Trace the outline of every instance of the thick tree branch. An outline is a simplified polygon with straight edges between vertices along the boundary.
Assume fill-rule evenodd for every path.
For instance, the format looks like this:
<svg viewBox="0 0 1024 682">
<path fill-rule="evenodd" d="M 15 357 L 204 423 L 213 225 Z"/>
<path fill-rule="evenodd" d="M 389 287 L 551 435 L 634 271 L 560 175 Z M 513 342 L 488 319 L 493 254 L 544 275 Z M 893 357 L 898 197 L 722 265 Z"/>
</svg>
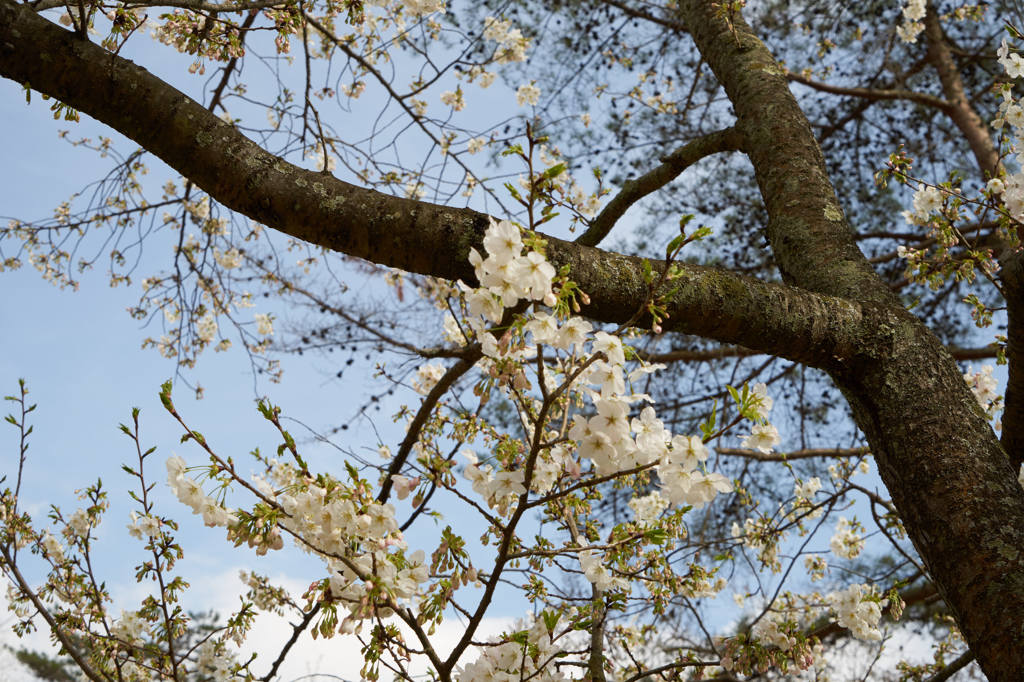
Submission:
<svg viewBox="0 0 1024 682">
<path fill-rule="evenodd" d="M 971 105 L 961 77 L 944 34 L 933 4 L 929 3 L 924 21 L 925 29 L 924 34 L 928 44 L 928 57 L 937 72 L 946 99 L 951 105 L 946 112 L 968 142 L 983 178 L 996 172 L 999 162 L 999 154 L 993 143 L 987 126 Z"/>
<path fill-rule="evenodd" d="M 817 292 L 850 298 L 896 304 L 897 300 L 884 285 L 859 251 L 830 181 L 820 149 L 805 115 L 789 89 L 786 73 L 738 13 L 725 5 L 699 0 L 678 3 L 681 14 L 699 50 L 728 95 L 737 116 L 736 128 L 743 133 L 745 154 L 751 159 L 769 218 L 766 232 L 775 260 L 785 280 Z"/>
<path fill-rule="evenodd" d="M 638 350 L 637 355 L 645 361 L 655 363 L 688 362 L 705 362 L 727 358 L 740 358 L 764 354 L 760 352 L 739 346 L 722 346 L 717 348 L 705 349 L 680 349 L 656 353 Z M 994 344 L 981 347 L 965 348 L 950 345 L 947 350 L 954 359 L 962 361 L 996 358 L 998 354 L 998 346 Z"/>
<path fill-rule="evenodd" d="M 660 165 L 636 179 L 627 181 L 619 192 L 590 224 L 588 228 L 576 242 L 589 246 L 597 246 L 611 230 L 621 216 L 637 201 L 667 185 L 693 164 L 706 157 L 717 153 L 740 150 L 742 146 L 742 136 L 734 127 L 705 135 L 693 140 L 661 159 Z"/>
<path fill-rule="evenodd" d="M 1024 254 L 1008 249 L 1000 257 L 1001 269 L 999 276 L 1007 295 L 1007 340 L 1006 355 L 1008 362 L 1008 376 L 1002 420 L 1001 442 L 1009 457 L 1011 465 L 1018 472 L 1024 463 Z"/>
<path fill-rule="evenodd" d="M 0 73 L 81 110 L 138 142 L 224 205 L 292 236 L 336 251 L 405 270 L 455 280 L 476 281 L 468 257 L 470 247 L 482 249 L 482 237 L 490 218 L 482 213 L 391 196 L 337 180 L 331 175 L 301 169 L 266 151 L 188 97 L 140 67 L 70 33 L 11 0 L 0 0 Z M 739 345 L 820 367 L 855 353 L 879 321 L 867 322 L 860 304 L 706 267 L 682 265 L 673 295 L 664 302 L 670 316 L 663 327 Z M 583 312 L 596 320 L 618 323 L 631 319 L 650 292 L 643 276 L 643 259 L 602 251 L 548 236 L 547 256 L 556 266 L 569 264 L 571 275 L 593 301 Z M 664 263 L 651 263 L 660 272 Z"/>
</svg>

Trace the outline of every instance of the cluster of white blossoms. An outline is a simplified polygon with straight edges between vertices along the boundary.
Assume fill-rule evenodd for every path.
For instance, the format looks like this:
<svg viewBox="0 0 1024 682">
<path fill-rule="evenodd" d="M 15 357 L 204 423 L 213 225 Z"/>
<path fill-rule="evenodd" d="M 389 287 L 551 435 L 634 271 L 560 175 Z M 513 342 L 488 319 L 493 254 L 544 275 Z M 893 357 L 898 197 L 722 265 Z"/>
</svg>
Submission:
<svg viewBox="0 0 1024 682">
<path fill-rule="evenodd" d="M 522 85 L 518 88 L 516 93 L 517 103 L 521 106 L 529 105 L 534 107 L 538 104 L 541 92 L 539 88 L 535 84 L 532 80 L 531 83 Z"/>
<path fill-rule="evenodd" d="M 778 558 L 778 545 L 782 538 L 781 534 L 776 532 L 771 527 L 769 518 L 746 518 L 742 527 L 737 522 L 733 522 L 731 529 L 731 536 L 738 540 L 742 539 L 743 545 L 754 551 L 762 565 L 768 567 L 775 572 L 781 571 L 781 565 Z"/>
<path fill-rule="evenodd" d="M 445 4 L 444 0 L 401 0 L 401 5 L 405 12 L 415 17 L 420 18 L 436 13 L 445 13 Z"/>
<path fill-rule="evenodd" d="M 497 19 L 489 15 L 485 20 L 483 35 L 485 39 L 496 42 L 497 46 L 493 58 L 496 63 L 503 64 L 526 61 L 526 52 L 530 45 L 530 40 L 523 35 L 520 29 L 512 27 L 510 21 Z"/>
<path fill-rule="evenodd" d="M 47 529 L 42 538 L 42 545 L 48 557 L 55 562 L 61 561 L 64 555 L 64 548 L 58 538 L 53 535 Z"/>
<path fill-rule="evenodd" d="M 135 611 L 125 611 L 123 608 L 119 618 L 113 622 L 110 629 L 112 635 L 122 642 L 131 645 L 137 645 L 143 643 L 143 638 L 149 636 L 149 629 L 147 621 L 143 618 Z"/>
<path fill-rule="evenodd" d="M 423 550 L 409 553 L 395 518 L 395 508 L 390 504 L 382 504 L 370 497 L 367 486 L 360 483 L 349 486 L 339 481 L 322 476 L 315 480 L 307 479 L 291 464 L 271 460 L 269 481 L 257 477 L 256 484 L 261 493 L 276 503 L 285 514 L 277 523 L 297 538 L 296 545 L 305 552 L 316 555 L 326 563 L 328 574 L 325 597 L 342 604 L 351 612 L 339 625 L 340 632 L 349 633 L 357 630 L 365 618 L 389 617 L 398 601 L 411 599 L 421 592 L 421 585 L 429 578 Z"/>
<path fill-rule="evenodd" d="M 215 682 L 228 682 L 235 679 L 234 670 L 236 666 L 233 656 L 221 646 L 218 647 L 216 642 L 212 639 L 208 639 L 197 649 L 196 670 L 204 679 L 211 679 Z"/>
<path fill-rule="evenodd" d="M 254 320 L 257 326 L 257 333 L 263 336 L 268 336 L 273 334 L 273 319 L 269 314 L 255 313 L 254 316 Z"/>
<path fill-rule="evenodd" d="M 758 450 L 762 453 L 767 454 L 771 453 L 775 446 L 781 442 L 781 438 L 776 427 L 771 424 L 755 424 L 751 430 L 751 434 L 745 437 L 741 443 L 742 447 Z"/>
<path fill-rule="evenodd" d="M 968 372 L 964 373 L 963 377 L 988 418 L 993 419 L 1002 407 L 1002 397 L 998 392 L 998 381 L 993 375 L 994 368 L 990 365 L 984 365 L 980 371 L 974 372 L 973 367 L 969 367 Z"/>
<path fill-rule="evenodd" d="M 916 43 L 919 34 L 924 30 L 924 26 L 921 20 L 925 17 L 927 9 L 926 6 L 926 0 L 906 0 L 902 10 L 903 22 L 897 29 L 897 34 L 904 42 L 911 43 Z"/>
<path fill-rule="evenodd" d="M 1005 38 L 997 52 L 998 60 L 1010 80 L 1001 86 L 1002 101 L 996 117 L 992 122 L 993 128 L 1000 132 L 1007 123 L 1011 131 L 1010 148 L 1014 153 L 1013 157 L 1019 168 L 1024 160 L 1024 108 L 1019 99 L 1014 97 L 1013 88 L 1013 81 L 1024 75 L 1024 61 L 1018 53 L 1011 51 Z M 1012 218 L 1018 221 L 1024 220 L 1024 171 L 1010 172 L 1003 167 L 1004 174 L 991 179 L 986 188 L 992 195 L 996 195 Z"/>
<path fill-rule="evenodd" d="M 835 532 L 830 541 L 830 547 L 833 553 L 839 557 L 849 559 L 854 559 L 860 554 L 864 546 L 864 539 L 857 533 L 854 525 L 844 517 L 840 517 L 836 525 Z"/>
<path fill-rule="evenodd" d="M 615 576 L 603 564 L 600 554 L 592 550 L 584 550 L 579 552 L 579 559 L 585 578 L 599 590 L 605 591 L 612 590 L 621 591 L 628 594 L 632 589 L 629 583 L 625 578 Z"/>
<path fill-rule="evenodd" d="M 911 224 L 917 223 L 922 224 L 926 223 L 932 214 L 940 210 L 943 206 L 944 196 L 942 191 L 937 187 L 921 184 L 915 192 L 913 199 L 913 211 L 904 211 L 903 216 L 906 221 Z"/>
<path fill-rule="evenodd" d="M 100 521 L 98 515 L 91 517 L 84 509 L 77 509 L 71 516 L 68 521 L 67 528 L 79 537 L 84 538 L 88 533 L 90 528 Z"/>
<path fill-rule="evenodd" d="M 528 679 L 540 682 L 564 682 L 568 679 L 554 663 L 558 657 L 565 656 L 556 642 L 557 635 L 549 626 L 546 613 L 532 622 L 516 623 L 513 631 L 525 636 L 525 642 L 514 640 L 507 636 L 498 644 L 481 647 L 482 653 L 477 660 L 465 666 L 457 675 L 458 682 L 517 682 Z"/>
<path fill-rule="evenodd" d="M 243 261 L 241 252 L 236 248 L 232 247 L 223 252 L 216 248 L 214 250 L 214 258 L 221 267 L 228 270 L 237 268 L 241 266 Z"/>
<path fill-rule="evenodd" d="M 465 107 L 466 103 L 462 89 L 460 87 L 453 91 L 446 91 L 441 94 L 440 99 L 442 103 L 450 107 L 456 111 L 462 111 Z"/>
<path fill-rule="evenodd" d="M 444 375 L 445 371 L 444 366 L 439 363 L 429 363 L 418 368 L 416 378 L 414 378 L 412 383 L 414 390 L 423 395 L 427 395 Z"/>
<path fill-rule="evenodd" d="M 472 315 L 480 315 L 495 323 L 500 321 L 504 308 L 514 307 L 521 299 L 543 302 L 547 305 L 554 305 L 555 300 L 551 285 L 556 271 L 539 252 L 531 251 L 523 255 L 523 243 L 519 228 L 509 221 L 492 221 L 485 234 L 483 243 L 488 255 L 485 260 L 475 249 L 470 248 L 470 259 L 481 288 L 473 291 L 463 285 Z M 471 317 L 470 324 L 476 323 L 474 331 L 481 331 L 480 321 Z"/>
<path fill-rule="evenodd" d="M 633 511 L 635 516 L 636 522 L 641 525 L 649 525 L 655 523 L 661 515 L 669 506 L 669 501 L 662 496 L 658 491 L 654 491 L 646 496 L 640 497 L 636 496 L 631 499 L 628 504 Z"/>
<path fill-rule="evenodd" d="M 887 599 L 879 599 L 873 595 L 871 587 L 861 584 L 854 584 L 843 590 L 830 593 L 826 598 L 829 605 L 835 613 L 838 624 L 850 630 L 856 638 L 865 641 L 877 641 L 882 638 L 878 626 L 881 616 L 881 608 L 887 604 Z"/>
<path fill-rule="evenodd" d="M 504 515 L 509 511 L 511 503 L 519 496 L 526 492 L 525 483 L 525 473 L 522 469 L 510 471 L 502 470 L 495 471 L 491 465 L 487 464 L 480 468 L 478 459 L 475 454 L 467 450 L 462 453 L 469 460 L 464 470 L 464 475 L 471 483 L 473 490 L 492 508 Z"/>
<path fill-rule="evenodd" d="M 579 477 L 586 461 L 598 476 L 612 475 L 640 468 L 655 468 L 660 483 L 658 491 L 630 503 L 642 523 L 653 523 L 669 504 L 703 507 L 720 493 L 733 491 L 733 483 L 721 474 L 704 470 L 709 452 L 699 436 L 675 435 L 665 427 L 651 406 L 643 407 L 638 417 L 630 418 L 632 404 L 650 397 L 626 391 L 628 385 L 661 367 L 646 365 L 626 373 L 626 351 L 619 336 L 593 329 L 592 324 L 573 316 L 561 323 L 555 315 L 539 310 L 529 313 L 521 327 L 532 339 L 534 346 L 510 341 L 507 333 L 499 343 L 486 326 L 501 320 L 505 310 L 524 299 L 554 307 L 558 298 L 552 288 L 555 270 L 537 250 L 525 252 L 520 228 L 508 221 L 492 221 L 484 235 L 485 258 L 472 248 L 469 256 L 480 285 L 477 289 L 458 282 L 470 315 L 463 326 L 472 330 L 484 353 L 480 364 L 485 375 L 496 376 L 507 371 L 508 361 L 517 363 L 537 356 L 536 344 L 568 355 L 566 363 L 544 372 L 544 381 L 549 392 L 559 386 L 554 376 L 573 374 L 573 383 L 566 387 L 576 398 L 592 405 L 591 417 L 573 413 L 567 435 L 572 444 L 544 448 L 533 461 L 529 483 L 525 468 L 481 465 L 474 453 L 464 453 L 470 461 L 463 471 L 475 491 L 490 506 L 504 515 L 518 498 L 529 491 L 545 494 L 561 476 Z M 602 589 L 628 589 L 627 581 L 613 576 L 604 566 L 599 552 L 583 548 L 579 556 L 585 577 Z M 766 414 L 772 404 L 762 385 L 756 388 L 749 401 L 752 414 Z M 521 370 L 511 370 L 509 384 L 521 391 L 531 386 Z M 535 427 L 524 423 L 529 436 Z M 457 327 L 453 319 L 447 327 Z"/>
<path fill-rule="evenodd" d="M 805 481 L 798 481 L 794 486 L 794 500 L 792 504 L 792 510 L 794 514 L 798 514 L 802 516 L 806 519 L 812 519 L 817 518 L 823 514 L 823 508 L 814 506 L 813 499 L 814 495 L 821 489 L 822 485 L 819 477 L 812 477 Z"/>
<path fill-rule="evenodd" d="M 743 393 L 735 392 L 734 396 L 740 404 L 741 412 L 757 423 L 751 428 L 751 433 L 742 440 L 741 447 L 755 449 L 765 454 L 770 453 L 781 441 L 777 428 L 768 422 L 768 416 L 774 404 L 773 400 L 767 393 L 766 383 L 758 382 L 750 390 L 744 389 Z"/>
<path fill-rule="evenodd" d="M 144 535 L 147 538 L 155 538 L 159 536 L 161 532 L 161 523 L 159 519 L 153 516 L 147 515 L 140 516 L 137 512 L 132 511 L 130 517 L 132 521 L 127 527 L 130 535 L 137 539 L 142 540 Z"/>
<path fill-rule="evenodd" d="M 229 510 L 205 493 L 201 485 L 192 478 L 186 475 L 186 462 L 179 456 L 175 456 L 169 458 L 166 463 L 169 483 L 179 501 L 189 506 L 195 514 L 201 514 L 205 525 L 212 527 L 219 526 L 226 527 L 236 522 L 237 518 L 233 511 Z"/>
<path fill-rule="evenodd" d="M 199 339 L 205 343 L 211 343 L 216 337 L 218 330 L 218 325 L 216 317 L 212 311 L 207 311 L 196 323 L 196 332 Z"/>
<path fill-rule="evenodd" d="M 797 639 L 791 634 L 795 628 L 795 624 L 787 614 L 777 611 L 768 611 L 762 618 L 755 623 L 750 632 L 751 636 L 766 646 L 774 646 L 783 651 L 787 651 L 797 644 Z"/>
</svg>

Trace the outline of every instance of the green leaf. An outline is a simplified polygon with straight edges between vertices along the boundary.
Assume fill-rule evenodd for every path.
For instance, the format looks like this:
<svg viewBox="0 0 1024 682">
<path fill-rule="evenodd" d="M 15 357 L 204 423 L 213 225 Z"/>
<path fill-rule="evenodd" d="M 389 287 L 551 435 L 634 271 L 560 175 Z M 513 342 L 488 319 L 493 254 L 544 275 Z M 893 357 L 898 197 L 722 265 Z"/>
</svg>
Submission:
<svg viewBox="0 0 1024 682">
<path fill-rule="evenodd" d="M 657 528 L 649 530 L 644 533 L 644 537 L 647 542 L 656 545 L 664 544 L 668 538 L 668 532 L 661 528 Z"/>
<path fill-rule="evenodd" d="M 159 395 L 161 402 L 165 409 L 172 413 L 174 412 L 173 404 L 171 399 L 172 383 L 169 379 L 161 385 L 161 389 Z"/>
<path fill-rule="evenodd" d="M 676 253 L 688 239 L 683 233 L 673 238 L 666 247 L 666 256 L 669 257 Z"/>
<path fill-rule="evenodd" d="M 553 632 L 559 620 L 559 614 L 556 612 L 546 610 L 542 612 L 542 617 L 549 632 Z"/>
<path fill-rule="evenodd" d="M 552 179 L 558 176 L 564 172 L 567 167 L 565 163 L 560 163 L 545 170 L 542 176 L 545 179 Z"/>
<path fill-rule="evenodd" d="M 642 275 L 645 283 L 650 284 L 653 280 L 653 272 L 652 267 L 648 259 L 644 258 L 642 262 Z"/>
</svg>

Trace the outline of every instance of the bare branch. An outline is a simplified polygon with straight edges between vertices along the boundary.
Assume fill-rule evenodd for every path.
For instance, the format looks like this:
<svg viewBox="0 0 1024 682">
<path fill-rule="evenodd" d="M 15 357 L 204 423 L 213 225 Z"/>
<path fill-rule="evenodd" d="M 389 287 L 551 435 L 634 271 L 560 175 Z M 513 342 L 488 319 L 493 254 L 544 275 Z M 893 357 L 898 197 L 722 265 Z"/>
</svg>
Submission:
<svg viewBox="0 0 1024 682">
<path fill-rule="evenodd" d="M 577 241 L 588 246 L 596 246 L 604 239 L 621 216 L 637 201 L 667 185 L 689 167 L 700 160 L 713 154 L 729 151 L 736 151 L 742 149 L 742 135 L 736 128 L 730 127 L 695 139 L 661 159 L 662 164 L 638 178 L 626 182 L 620 191 L 591 223 L 588 228 Z"/>
<path fill-rule="evenodd" d="M 764 453 L 758 450 L 743 448 L 716 448 L 716 452 L 721 455 L 736 456 L 766 462 L 781 462 L 799 459 L 817 458 L 822 457 L 843 459 L 870 454 L 870 448 L 864 447 L 857 448 L 811 448 L 793 451 L 788 453 Z"/>
<path fill-rule="evenodd" d="M 620 0 L 601 0 L 607 5 L 612 6 L 618 9 L 628 16 L 645 20 L 675 31 L 682 32 L 686 32 L 687 29 L 683 23 L 677 19 L 657 16 L 646 10 L 634 6 Z"/>
<path fill-rule="evenodd" d="M 924 93 L 898 89 L 882 89 L 862 87 L 846 87 L 836 86 L 814 80 L 795 72 L 788 71 L 785 76 L 790 80 L 823 92 L 860 98 L 872 101 L 889 100 L 904 100 L 939 109 L 947 113 L 954 107 L 951 103 L 941 98 Z"/>
<path fill-rule="evenodd" d="M 927 682 L 944 682 L 950 679 L 954 674 L 968 665 L 976 659 L 972 651 L 967 650 L 943 669 L 930 678 Z"/>
</svg>

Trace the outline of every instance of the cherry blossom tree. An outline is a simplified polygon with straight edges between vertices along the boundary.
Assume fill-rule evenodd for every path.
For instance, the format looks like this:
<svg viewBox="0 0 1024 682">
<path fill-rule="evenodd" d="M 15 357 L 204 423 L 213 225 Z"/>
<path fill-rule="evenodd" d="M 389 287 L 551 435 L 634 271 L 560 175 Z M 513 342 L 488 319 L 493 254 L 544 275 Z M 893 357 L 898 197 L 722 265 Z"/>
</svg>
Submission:
<svg viewBox="0 0 1024 682">
<path fill-rule="evenodd" d="M 361 638 L 366 676 L 411 679 L 409 659 L 421 659 L 440 680 L 716 678 L 822 669 L 825 647 L 846 636 L 876 642 L 883 626 L 938 595 L 954 623 L 933 664 L 905 674 L 947 676 L 974 659 L 992 680 L 1014 680 L 1024 668 L 1024 512 L 1020 346 L 1021 260 L 1017 232 L 1024 206 L 1017 154 L 1024 115 L 1012 86 L 1022 72 L 1013 9 L 923 2 L 855 10 L 807 2 L 779 22 L 780 4 L 681 0 L 660 5 L 617 1 L 457 6 L 435 1 L 77 3 L 0 1 L 0 74 L 54 100 L 55 117 L 91 116 L 136 143 L 97 204 L 61 206 L 53 222 L 13 221 L 2 231 L 4 268 L 29 263 L 57 285 L 77 285 L 69 241 L 149 224 L 173 236 L 171 269 L 144 277 L 135 316 L 163 320 L 165 333 L 145 342 L 189 370 L 203 350 L 241 343 L 258 369 L 274 376 L 274 315 L 253 307 L 252 280 L 345 323 L 343 343 L 393 349 L 417 360 L 384 379 L 418 397 L 398 413 L 406 432 L 399 443 L 377 443 L 383 464 L 352 459 L 339 471 L 315 471 L 269 401 L 258 409 L 281 436 L 276 458 L 257 455 L 255 481 L 175 407 L 170 383 L 160 398 L 203 460 L 167 459 L 166 478 L 183 505 L 251 552 L 298 551 L 322 560 L 323 574 L 304 595 L 292 595 L 251 573 L 243 606 L 220 627 L 184 644 L 175 522 L 149 498 L 155 475 L 137 420 L 121 428 L 137 447 L 130 532 L 150 555 L 140 576 L 160 586 L 137 610 L 109 614 L 103 582 L 85 568 L 107 494 L 97 483 L 74 513 L 53 510 L 50 531 L 19 507 L 21 478 L 4 493 L 2 560 L 21 630 L 40 619 L 90 680 L 257 676 L 250 663 L 228 655 L 260 610 L 296 614 L 295 633 Z M 418 290 L 429 335 L 338 302 L 311 276 L 356 258 L 387 280 L 401 305 L 408 289 Z M 428 552 L 407 542 L 435 495 L 449 496 L 486 523 L 486 556 L 473 555 L 452 525 L 433 532 Z M 779 589 L 731 590 L 757 602 L 754 616 L 716 633 L 701 613 L 742 572 L 771 578 Z M 192 59 L 190 74 L 172 86 L 121 55 L 148 34 Z M 867 529 L 844 505 L 864 499 L 896 567 L 870 566 L 867 582 L 837 578 L 864 550 Z M 476 635 L 501 583 L 520 588 L 528 617 L 495 642 Z M 500 76 L 517 115 L 482 124 L 484 95 Z M 456 612 L 469 624 L 451 651 L 435 647 L 432 629 Z M 381 113 L 357 139 L 324 113 L 331 101 L 354 127 L 371 100 Z M 1009 365 L 1005 406 L 990 368 L 966 372 L 956 362 L 990 357 Z M 154 193 L 141 176 L 151 155 L 179 174 Z M 270 86 L 244 71 L 260 52 L 283 75 Z M 25 547 L 40 555 L 50 574 L 40 587 L 24 576 Z M 627 211 L 648 196 L 650 221 L 671 230 L 630 228 Z M 10 420 L 27 440 L 30 408 L 23 386 Z M 856 482 L 871 455 L 889 497 Z M 789 588 L 794 567 L 813 584 L 829 573 L 836 589 Z M 130 283 L 124 252 L 111 251 L 111 283 Z M 964 321 L 1007 328 L 978 347 L 963 343 L 984 334 Z M 814 447 L 834 429 L 850 434 L 853 447 Z M 830 396 L 838 388 L 847 409 L 807 395 L 808 382 Z M 707 394 L 687 404 L 680 375 Z M 600 246 L 613 230 L 631 256 Z M 273 678 L 294 637 L 260 676 Z M 805 549 L 813 538 L 827 538 L 829 555 Z M 309 330 L 296 334 L 295 349 L 312 347 Z M 799 423 L 789 443 L 778 422 Z"/>
</svg>

